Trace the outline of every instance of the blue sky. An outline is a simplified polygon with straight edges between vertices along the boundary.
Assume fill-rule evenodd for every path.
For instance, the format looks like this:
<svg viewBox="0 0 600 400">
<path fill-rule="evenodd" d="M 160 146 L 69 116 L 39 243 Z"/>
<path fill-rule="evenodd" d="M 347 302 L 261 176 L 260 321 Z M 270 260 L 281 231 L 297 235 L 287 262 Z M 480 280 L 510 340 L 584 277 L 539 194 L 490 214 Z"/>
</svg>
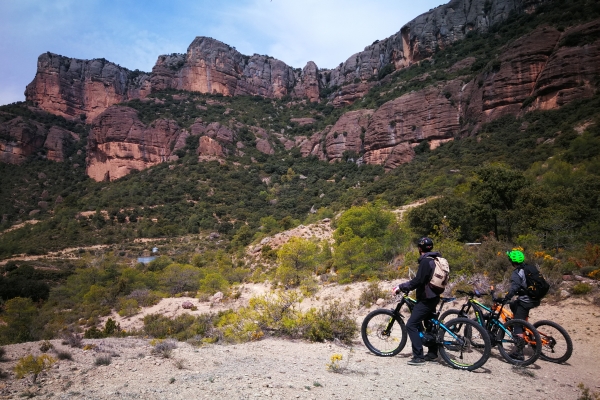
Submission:
<svg viewBox="0 0 600 400">
<path fill-rule="evenodd" d="M 243 54 L 251 55 L 255 53 L 273 56 L 294 67 L 303 67 L 309 61 L 313 61 L 321 68 L 332 68 L 377 39 L 381 40 L 399 31 L 402 26 L 417 16 L 446 2 L 442 0 L 206 0 L 185 1 L 180 0 L 0 0 L 0 101 L 0 105 L 24 100 L 24 87 L 34 79 L 38 55 L 48 51 L 70 57 L 83 59 L 104 58 L 132 70 L 137 69 L 150 72 L 160 54 L 185 53 L 195 36 L 210 36 L 234 47 Z"/>
</svg>

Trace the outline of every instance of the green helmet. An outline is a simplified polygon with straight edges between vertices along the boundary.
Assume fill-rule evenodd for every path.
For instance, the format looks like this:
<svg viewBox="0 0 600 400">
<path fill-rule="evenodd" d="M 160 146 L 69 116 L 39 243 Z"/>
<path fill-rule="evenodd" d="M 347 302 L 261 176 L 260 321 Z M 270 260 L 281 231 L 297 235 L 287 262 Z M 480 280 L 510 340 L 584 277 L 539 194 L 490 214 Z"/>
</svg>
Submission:
<svg viewBox="0 0 600 400">
<path fill-rule="evenodd" d="M 523 263 L 525 259 L 524 253 L 520 250 L 513 249 L 512 251 L 506 252 L 506 254 L 510 260 L 511 262 L 519 264 Z"/>
</svg>

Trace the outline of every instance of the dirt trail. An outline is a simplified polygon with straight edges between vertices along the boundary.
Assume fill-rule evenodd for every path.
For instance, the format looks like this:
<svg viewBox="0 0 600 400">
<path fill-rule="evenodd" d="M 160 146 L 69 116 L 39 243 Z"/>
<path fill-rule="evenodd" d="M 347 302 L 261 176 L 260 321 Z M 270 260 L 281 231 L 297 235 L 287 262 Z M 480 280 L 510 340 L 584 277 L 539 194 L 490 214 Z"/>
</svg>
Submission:
<svg viewBox="0 0 600 400">
<path fill-rule="evenodd" d="M 280 399 L 399 399 L 435 398 L 454 399 L 526 398 L 531 399 L 578 399 L 580 392 L 577 386 L 580 382 L 600 393 L 600 378 L 597 372 L 600 362 L 600 308 L 581 298 L 567 300 L 558 305 L 544 304 L 532 312 L 532 320 L 551 319 L 563 325 L 571 334 L 574 344 L 573 356 L 565 365 L 558 365 L 539 360 L 531 367 L 516 369 L 504 362 L 496 349 L 484 367 L 474 372 L 457 371 L 439 361 L 422 367 L 413 367 L 406 364 L 410 354 L 410 342 L 397 357 L 383 358 L 371 355 L 358 337 L 351 348 L 332 343 L 310 343 L 269 338 L 256 342 L 234 345 L 209 345 L 199 348 L 180 342 L 170 358 L 166 359 L 151 354 L 150 339 L 138 338 L 83 340 L 88 344 L 96 344 L 96 350 L 73 349 L 61 344 L 59 339 L 51 341 L 56 348 L 72 353 L 73 361 L 60 361 L 48 372 L 40 376 L 38 385 L 31 385 L 28 379 L 16 380 L 11 372 L 18 359 L 28 353 L 39 354 L 40 341 L 6 346 L 6 356 L 0 367 L 10 377 L 0 380 L 0 400 L 34 394 L 62 399 L 111 399 L 115 398 L 164 399 L 233 399 L 265 398 Z M 353 299 L 361 289 L 358 285 L 325 287 L 317 296 L 320 300 L 330 297 Z M 180 306 L 185 298 L 163 300 L 156 309 L 164 314 L 184 312 Z M 334 353 L 342 354 L 341 373 L 330 372 L 326 367 Z M 107 366 L 95 366 L 95 359 L 112 354 L 112 363 Z M 360 321 L 371 309 L 360 309 L 355 316 Z M 261 287 L 253 287 L 245 296 L 253 290 L 260 293 Z"/>
</svg>

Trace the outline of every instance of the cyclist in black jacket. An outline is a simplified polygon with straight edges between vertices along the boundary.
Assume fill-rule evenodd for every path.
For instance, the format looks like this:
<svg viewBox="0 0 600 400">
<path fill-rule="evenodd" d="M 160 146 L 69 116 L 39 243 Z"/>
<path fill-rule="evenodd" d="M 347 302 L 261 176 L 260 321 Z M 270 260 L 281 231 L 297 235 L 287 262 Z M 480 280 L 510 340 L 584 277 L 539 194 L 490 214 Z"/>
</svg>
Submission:
<svg viewBox="0 0 600 400">
<path fill-rule="evenodd" d="M 530 310 L 540 305 L 540 301 L 530 298 L 525 292 L 527 285 L 524 269 L 526 269 L 524 253 L 520 250 L 514 249 L 506 253 L 514 268 L 510 278 L 511 282 L 510 289 L 505 297 L 505 301 L 511 300 L 514 295 L 518 295 L 518 298 L 509 304 L 510 308 L 513 313 L 513 318 L 518 319 L 527 320 Z M 522 350 L 517 350 L 510 355 L 512 359 L 523 360 Z M 515 324 L 515 334 L 522 335 L 523 333 L 522 326 Z"/>
<path fill-rule="evenodd" d="M 438 358 L 437 349 L 437 344 L 433 341 L 428 341 L 424 344 L 428 347 L 428 352 L 425 356 L 423 353 L 423 341 L 421 336 L 424 330 L 423 325 L 423 321 L 428 321 L 436 310 L 436 307 L 440 300 L 440 294 L 435 293 L 429 285 L 429 283 L 435 270 L 435 263 L 433 257 L 439 257 L 442 255 L 438 252 L 433 252 L 433 242 L 429 237 L 424 237 L 418 240 L 419 253 L 421 254 L 418 260 L 419 266 L 416 276 L 411 280 L 397 286 L 393 290 L 396 294 L 402 291 L 408 292 L 416 288 L 416 298 L 417 302 L 406 324 L 406 326 L 412 345 L 413 358 L 407 363 L 410 365 L 424 365 L 426 361 L 434 361 Z M 425 331 L 424 336 L 428 335 Z"/>
</svg>

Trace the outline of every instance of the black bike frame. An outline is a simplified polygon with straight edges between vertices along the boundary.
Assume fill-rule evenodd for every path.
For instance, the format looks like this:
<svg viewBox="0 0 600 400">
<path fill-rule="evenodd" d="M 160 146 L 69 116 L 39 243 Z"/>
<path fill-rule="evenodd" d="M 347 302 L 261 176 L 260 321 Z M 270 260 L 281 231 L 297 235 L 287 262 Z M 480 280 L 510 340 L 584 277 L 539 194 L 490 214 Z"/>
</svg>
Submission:
<svg viewBox="0 0 600 400">
<path fill-rule="evenodd" d="M 463 304 L 459 313 L 459 317 L 463 317 L 468 318 L 468 313 L 472 307 L 477 321 L 477 322 L 489 332 L 495 326 L 503 330 L 508 337 L 512 338 L 512 334 L 499 320 L 500 313 L 474 299 L 469 292 L 467 302 Z M 490 335 L 491 342 L 496 342 L 496 339 Z M 487 320 L 484 316 L 488 316 Z"/>
<path fill-rule="evenodd" d="M 443 345 L 444 343 L 438 341 L 438 336 L 439 328 L 443 329 L 447 332 L 455 339 L 460 341 L 460 338 L 453 332 L 445 326 L 442 322 L 438 320 L 439 315 L 445 303 L 450 302 L 455 300 L 455 298 L 442 298 L 440 304 L 439 309 L 435 312 L 433 316 L 430 320 L 432 324 L 436 327 L 435 332 L 436 342 Z M 400 312 L 402 306 L 406 304 L 410 311 L 412 311 L 417 301 L 406 294 L 403 294 L 401 301 L 397 303 L 396 307 L 392 310 L 395 316 L 396 316 L 400 319 L 404 320 L 404 316 Z M 385 333 L 389 334 L 389 332 L 392 328 L 394 320 L 390 317 L 390 321 L 384 332 Z"/>
</svg>

